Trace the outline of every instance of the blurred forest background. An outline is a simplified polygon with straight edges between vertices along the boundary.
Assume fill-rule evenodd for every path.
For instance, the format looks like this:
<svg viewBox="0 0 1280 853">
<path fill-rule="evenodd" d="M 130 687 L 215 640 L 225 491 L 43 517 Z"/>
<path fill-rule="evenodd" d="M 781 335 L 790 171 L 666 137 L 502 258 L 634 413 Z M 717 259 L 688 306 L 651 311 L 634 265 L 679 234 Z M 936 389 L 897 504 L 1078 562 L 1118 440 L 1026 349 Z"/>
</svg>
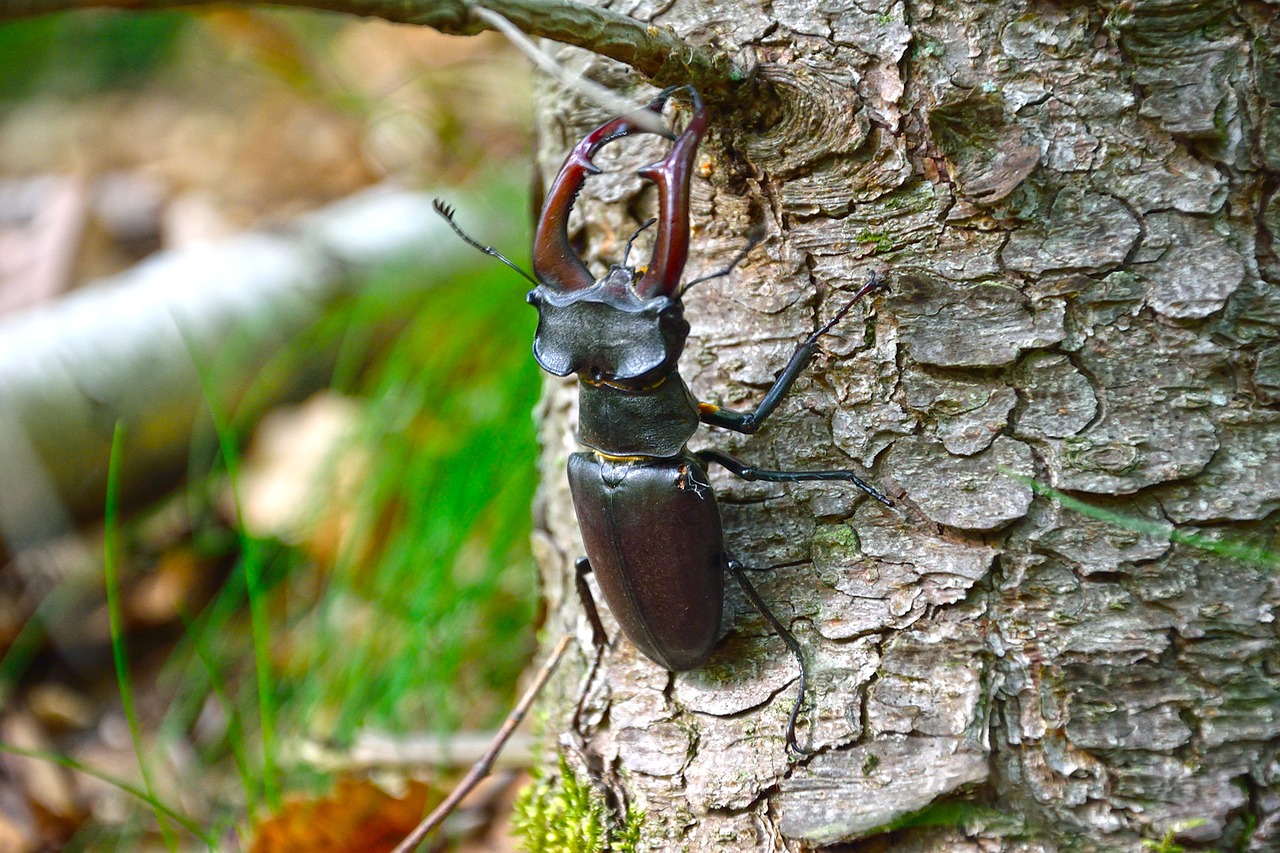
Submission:
<svg viewBox="0 0 1280 853">
<path fill-rule="evenodd" d="M 0 850 L 388 850 L 452 784 L 448 770 L 426 777 L 443 746 L 466 753 L 459 729 L 482 732 L 501 721 L 534 646 L 536 583 L 529 546 L 536 454 L 531 414 L 540 393 L 523 280 L 447 236 L 408 252 L 349 249 L 368 263 L 332 263 L 344 280 L 302 324 L 278 328 L 269 346 L 240 358 L 241 328 L 212 335 L 222 344 L 178 359 L 203 390 L 177 483 L 171 471 L 138 472 L 130 440 L 146 427 L 106 416 L 114 450 L 87 447 L 106 477 L 97 511 L 66 507 L 60 530 L 0 547 Z M 146 260 L 202 251 L 219 260 L 242 249 L 237 234 L 307 241 L 321 222 L 340 223 L 335 240 L 376 245 L 399 208 L 420 212 L 433 193 L 459 205 L 467 229 L 522 261 L 529 242 L 530 77 L 526 62 L 495 37 L 449 38 L 425 29 L 302 13 L 222 10 L 185 14 L 73 14 L 0 26 L 0 410 L 19 405 L 5 372 L 44 370 L 43 362 L 15 342 L 34 315 L 45 318 L 41 341 L 56 350 L 84 328 L 58 322 L 60 303 L 119 287 Z M 104 366 L 128 353 L 139 397 L 171 366 L 139 356 L 160 333 L 108 298 L 89 317 L 117 343 L 95 353 Z M 463 818 L 450 841 L 461 849 L 508 849 L 498 830 L 480 839 Z M 163 280 L 176 299 L 204 281 Z M 186 314 L 194 338 L 207 318 Z"/>
</svg>

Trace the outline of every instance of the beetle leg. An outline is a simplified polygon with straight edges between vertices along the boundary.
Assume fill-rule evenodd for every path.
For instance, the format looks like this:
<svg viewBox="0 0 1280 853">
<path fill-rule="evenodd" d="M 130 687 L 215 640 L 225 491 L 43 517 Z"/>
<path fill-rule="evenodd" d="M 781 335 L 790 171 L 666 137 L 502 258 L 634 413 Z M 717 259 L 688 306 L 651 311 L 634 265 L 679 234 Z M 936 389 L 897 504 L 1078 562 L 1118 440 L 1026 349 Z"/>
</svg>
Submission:
<svg viewBox="0 0 1280 853">
<path fill-rule="evenodd" d="M 601 620 L 592 594 L 586 580 L 586 575 L 593 572 L 588 557 L 580 557 L 575 563 L 575 582 L 577 593 L 593 633 L 593 645 L 598 649 L 602 649 L 608 645 L 608 637 Z"/>
<path fill-rule="evenodd" d="M 784 471 L 759 469 L 748 465 L 727 454 L 717 450 L 709 449 L 694 454 L 705 464 L 715 463 L 720 465 L 742 479 L 749 481 L 790 482 L 817 481 L 845 481 L 853 483 L 856 487 L 872 498 L 886 506 L 893 507 L 893 501 L 873 486 L 863 480 L 851 471 L 842 469 L 815 471 Z"/>
<path fill-rule="evenodd" d="M 648 220 L 639 227 L 628 240 L 625 246 L 623 257 L 621 263 L 622 266 L 627 267 L 629 256 L 634 241 L 639 237 L 641 233 L 654 224 L 657 220 L 656 217 Z"/>
<path fill-rule="evenodd" d="M 807 681 L 807 665 L 800 644 L 790 632 L 767 607 L 745 575 L 745 570 L 742 564 L 734 558 L 726 554 L 725 561 L 726 568 L 735 578 L 753 605 L 781 638 L 795 657 L 800 668 L 799 687 L 797 697 L 789 717 L 785 735 L 787 747 L 799 755 L 809 755 L 811 751 L 801 747 L 796 740 L 796 726 L 806 693 Z"/>
<path fill-rule="evenodd" d="M 588 558 L 584 556 L 577 559 L 575 563 L 575 584 L 578 596 L 592 630 L 592 642 L 595 652 L 593 659 L 586 675 L 572 719 L 571 725 L 574 731 L 580 730 L 582 717 L 597 673 L 601 664 L 604 652 L 608 645 L 608 637 L 601 620 L 592 594 L 586 580 L 586 575 L 593 571 Z"/>
<path fill-rule="evenodd" d="M 870 291 L 887 286 L 886 279 L 873 272 L 868 281 L 829 321 L 816 331 L 800 345 L 756 409 L 749 412 L 740 412 L 705 403 L 698 404 L 701 422 L 749 434 L 754 434 L 781 402 L 799 376 L 812 361 L 818 350 L 819 339 L 837 324 L 860 298 Z"/>
<path fill-rule="evenodd" d="M 712 492 L 710 483 L 700 478 L 698 471 L 692 466 L 681 464 L 677 470 L 677 475 L 675 479 L 675 486 L 678 490 L 691 492 L 700 499 L 706 500 L 706 496 Z"/>
<path fill-rule="evenodd" d="M 659 231 L 648 269 L 636 288 L 642 299 L 657 296 L 675 296 L 687 258 L 689 243 L 689 188 L 695 154 L 708 126 L 708 113 L 696 89 L 686 85 L 693 102 L 694 115 L 665 159 L 637 171 L 639 175 L 657 184 L 659 195 Z"/>
<path fill-rule="evenodd" d="M 650 132 L 638 124 L 635 116 L 647 112 L 659 114 L 675 88 L 669 88 L 662 91 L 638 113 L 613 119 L 601 125 L 582 139 L 569 154 L 548 193 L 536 232 L 533 253 L 533 265 L 536 276 L 550 288 L 562 291 L 574 291 L 591 287 L 595 280 L 573 250 L 568 237 L 569 214 L 586 177 L 600 172 L 591 159 L 605 143 L 635 132 Z"/>
</svg>

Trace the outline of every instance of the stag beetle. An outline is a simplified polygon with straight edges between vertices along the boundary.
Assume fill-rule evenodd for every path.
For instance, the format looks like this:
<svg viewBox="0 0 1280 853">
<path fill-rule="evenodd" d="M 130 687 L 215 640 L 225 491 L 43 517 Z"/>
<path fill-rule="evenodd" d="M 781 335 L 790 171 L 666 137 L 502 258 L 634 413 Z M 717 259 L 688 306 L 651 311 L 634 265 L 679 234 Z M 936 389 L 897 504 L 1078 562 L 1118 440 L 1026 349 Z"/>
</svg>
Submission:
<svg viewBox="0 0 1280 853">
<path fill-rule="evenodd" d="M 892 507 L 887 497 L 847 469 L 807 472 L 760 470 L 717 450 L 689 451 L 687 444 L 702 423 L 750 434 L 758 430 L 816 354 L 819 339 L 837 324 L 861 296 L 885 283 L 876 274 L 825 324 L 802 343 L 755 410 L 742 413 L 695 400 L 677 367 L 690 327 L 683 314 L 682 295 L 692 284 L 729 273 L 735 265 L 679 287 L 689 248 L 689 189 L 695 154 L 708 125 L 707 112 L 696 89 L 684 85 L 663 90 L 643 109 L 659 117 L 670 96 L 683 89 L 692 101 L 694 114 L 681 135 L 665 134 L 673 143 L 668 157 L 637 172 L 657 186 L 659 202 L 658 231 L 648 268 L 629 267 L 626 256 L 597 282 L 571 248 L 567 227 L 570 211 L 587 175 L 600 173 L 591 159 L 604 144 L 654 125 L 638 122 L 639 113 L 610 120 L 583 138 L 570 153 L 550 189 L 537 228 L 533 252 L 534 279 L 491 247 L 473 241 L 454 221 L 452 209 L 436 200 L 436 209 L 465 241 L 515 269 L 535 284 L 527 299 L 540 313 L 532 351 L 541 367 L 555 376 L 577 375 L 579 387 L 579 442 L 589 450 L 571 455 L 568 465 L 569 486 L 588 556 L 578 560 L 576 582 L 600 649 L 607 641 L 585 579 L 593 571 L 608 605 L 628 639 L 650 659 L 672 671 L 694 670 L 709 658 L 719 638 L 726 569 L 800 662 L 800 688 L 785 731 L 787 747 L 802 754 L 795 737 L 796 721 L 804 700 L 807 672 L 800 645 L 761 600 L 738 561 L 724 548 L 720 513 L 706 470 L 713 463 L 746 480 L 780 481 L 847 480 L 877 501 Z"/>
</svg>

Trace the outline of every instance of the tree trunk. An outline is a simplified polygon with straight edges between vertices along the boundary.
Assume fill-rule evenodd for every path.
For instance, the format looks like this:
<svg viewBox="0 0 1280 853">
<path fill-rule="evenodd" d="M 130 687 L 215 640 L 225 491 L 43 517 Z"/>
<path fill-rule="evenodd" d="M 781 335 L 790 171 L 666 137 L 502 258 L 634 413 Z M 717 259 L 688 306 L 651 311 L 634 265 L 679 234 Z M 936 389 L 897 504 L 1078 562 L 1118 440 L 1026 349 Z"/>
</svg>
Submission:
<svg viewBox="0 0 1280 853">
<path fill-rule="evenodd" d="M 857 850 L 1144 850 L 1143 839 L 1221 850 L 1280 850 L 1280 666 L 1274 569 L 1153 534 L 1165 522 L 1208 539 L 1274 547 L 1280 492 L 1280 273 L 1272 236 L 1280 227 L 1280 7 L 1266 2 L 992 3 L 640 3 L 617 10 L 672 26 L 692 40 L 749 45 L 777 98 L 715 113 L 693 188 L 691 277 L 723 266 L 759 222 L 769 236 L 734 275 L 697 286 L 685 300 L 693 330 L 682 371 L 699 399 L 739 408 L 754 406 L 796 346 L 877 268 L 888 273 L 893 290 L 854 309 L 767 427 L 751 439 L 705 428 L 692 446 L 722 448 L 764 468 L 860 468 L 899 502 L 891 511 L 838 484 L 755 484 L 715 475 L 729 547 L 752 569 L 763 597 L 802 642 L 813 677 L 799 735 L 817 754 L 789 761 L 782 739 L 799 669 L 731 582 L 724 640 L 706 667 L 673 677 L 615 635 L 568 752 L 646 811 L 646 850 L 802 849 L 862 839 Z M 573 382 L 549 379 L 542 416 L 544 486 L 538 542 L 553 628 L 574 624 L 588 661 L 589 635 L 573 592 L 572 561 L 583 552 L 563 474 L 576 423 Z M 654 200 L 633 171 L 657 153 L 631 142 L 606 148 L 578 203 L 574 224 L 594 270 L 614 261 Z M 604 118 L 556 90 L 541 97 L 539 167 L 545 185 L 574 141 Z M 559 60 L 643 101 L 624 68 L 565 47 Z M 1119 516 L 1110 522 L 1078 513 L 1008 474 L 1033 478 Z M 580 679 L 564 678 L 551 730 L 569 732 Z"/>
</svg>

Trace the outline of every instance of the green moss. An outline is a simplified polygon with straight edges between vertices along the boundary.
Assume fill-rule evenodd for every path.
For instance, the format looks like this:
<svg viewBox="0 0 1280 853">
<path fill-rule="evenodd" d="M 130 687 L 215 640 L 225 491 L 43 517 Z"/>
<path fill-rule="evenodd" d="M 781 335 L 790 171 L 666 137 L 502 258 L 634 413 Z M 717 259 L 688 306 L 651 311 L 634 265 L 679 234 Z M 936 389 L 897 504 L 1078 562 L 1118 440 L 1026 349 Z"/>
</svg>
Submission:
<svg viewBox="0 0 1280 853">
<path fill-rule="evenodd" d="M 877 253 L 889 251 L 893 249 L 893 241 L 890 235 L 883 232 L 872 231 L 868 229 L 863 229 L 854 236 L 855 241 L 859 243 L 869 243 L 873 244 Z"/>
<path fill-rule="evenodd" d="M 983 832 L 994 835 L 1012 835 L 1026 831 L 1023 821 L 1019 816 L 965 800 L 943 800 L 934 802 L 919 810 L 901 816 L 880 828 L 878 832 L 893 832 L 901 830 L 925 827 L 953 827 L 961 829 L 968 834 Z"/>
<path fill-rule="evenodd" d="M 913 55 L 917 58 L 925 58 L 937 56 L 941 56 L 945 54 L 945 47 L 941 41 L 922 35 L 913 40 Z"/>
<path fill-rule="evenodd" d="M 1142 843 L 1145 848 L 1156 853 L 1184 853 L 1185 848 L 1176 842 L 1176 834 L 1203 825 L 1206 821 L 1202 819 L 1194 819 L 1176 824 L 1167 831 L 1159 840 L 1143 839 Z"/>
<path fill-rule="evenodd" d="M 633 853 L 638 847 L 644 822 L 644 813 L 630 804 L 621 823 L 606 804 L 603 796 L 593 785 L 578 778 L 561 755 L 556 776 L 551 778 L 537 778 L 522 791 L 515 805 L 514 826 L 520 849 L 535 853 Z"/>
<path fill-rule="evenodd" d="M 857 535 L 850 525 L 844 524 L 821 525 L 816 529 L 813 535 L 812 543 L 815 556 L 837 555 L 855 551 L 860 547 Z"/>
</svg>

